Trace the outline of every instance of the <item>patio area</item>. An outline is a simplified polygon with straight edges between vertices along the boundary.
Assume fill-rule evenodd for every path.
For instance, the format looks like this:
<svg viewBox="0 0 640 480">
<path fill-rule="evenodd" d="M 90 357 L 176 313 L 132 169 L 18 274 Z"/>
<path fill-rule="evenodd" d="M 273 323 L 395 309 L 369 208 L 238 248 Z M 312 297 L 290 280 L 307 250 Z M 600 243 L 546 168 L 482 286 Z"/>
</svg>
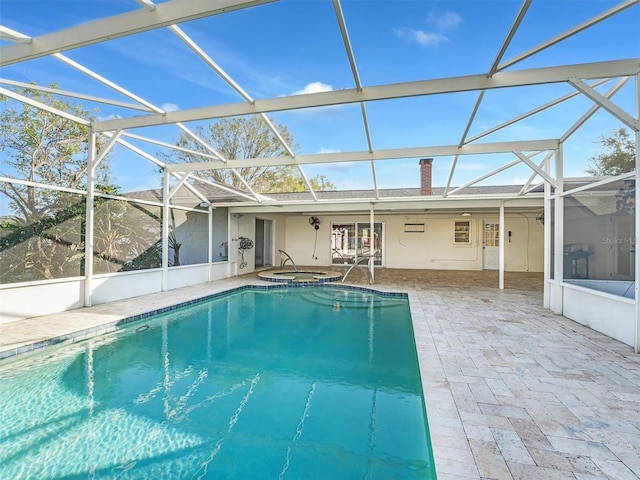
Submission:
<svg viewBox="0 0 640 480">
<path fill-rule="evenodd" d="M 497 272 L 478 272 L 376 269 L 376 290 L 408 292 L 414 324 L 428 417 L 439 479 L 634 479 L 640 477 L 640 357 L 629 347 L 563 317 L 554 315 L 542 307 L 542 274 L 506 274 L 504 291 L 497 289 Z M 266 285 L 254 273 L 239 277 L 64 313 L 0 325 L 0 358 L 24 345 L 59 337 L 79 339 L 114 329 L 117 320 L 247 284 Z M 366 283 L 365 274 L 353 271 L 348 283 L 359 286 Z"/>
</svg>

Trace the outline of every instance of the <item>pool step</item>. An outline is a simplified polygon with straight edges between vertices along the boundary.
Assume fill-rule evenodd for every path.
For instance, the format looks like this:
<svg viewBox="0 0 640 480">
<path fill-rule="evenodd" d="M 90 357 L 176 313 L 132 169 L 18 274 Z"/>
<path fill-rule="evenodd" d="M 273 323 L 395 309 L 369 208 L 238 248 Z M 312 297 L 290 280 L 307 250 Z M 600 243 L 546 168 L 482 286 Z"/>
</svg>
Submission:
<svg viewBox="0 0 640 480">
<path fill-rule="evenodd" d="M 371 307 L 381 308 L 402 306 L 406 304 L 406 298 L 384 297 L 359 292 L 327 289 L 321 289 L 314 289 L 315 291 L 303 294 L 302 297 L 308 302 L 320 305 L 344 308 L 354 308 L 367 309 Z"/>
</svg>

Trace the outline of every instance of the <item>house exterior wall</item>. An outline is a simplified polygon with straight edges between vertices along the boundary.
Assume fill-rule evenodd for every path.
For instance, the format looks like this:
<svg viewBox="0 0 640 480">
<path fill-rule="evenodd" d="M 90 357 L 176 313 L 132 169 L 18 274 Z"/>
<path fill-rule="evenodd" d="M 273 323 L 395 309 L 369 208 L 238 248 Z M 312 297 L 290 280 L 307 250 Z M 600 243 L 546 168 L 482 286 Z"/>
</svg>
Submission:
<svg viewBox="0 0 640 480">
<path fill-rule="evenodd" d="M 207 263 L 208 259 L 208 212 L 199 212 L 185 211 L 177 209 L 172 209 L 170 223 L 173 231 L 177 240 L 181 245 L 179 252 L 179 261 L 180 265 L 191 265 Z M 174 251 L 170 248 L 169 257 L 169 261 L 173 263 L 174 255 Z"/>
<path fill-rule="evenodd" d="M 231 239 L 229 253 L 229 261 L 235 265 L 235 273 L 240 274 L 249 273 L 255 271 L 255 247 L 249 250 L 243 252 L 246 265 L 241 268 L 242 262 L 242 255 L 239 249 L 240 237 L 250 238 L 255 243 L 256 235 L 256 228 L 255 230 L 256 219 L 271 220 L 272 224 L 271 252 L 273 266 L 279 265 L 279 258 L 278 249 L 284 249 L 286 232 L 284 226 L 286 221 L 284 216 L 277 214 L 232 214 L 229 227 Z"/>
<path fill-rule="evenodd" d="M 383 266 L 390 268 L 464 270 L 483 270 L 483 240 L 482 235 L 484 222 L 498 223 L 498 216 L 474 215 L 467 217 L 440 215 L 375 215 L 375 222 L 383 222 Z M 307 215 L 286 216 L 284 249 L 298 265 L 317 266 L 327 266 L 331 264 L 331 223 L 369 222 L 369 215 L 330 215 L 320 216 L 321 224 L 316 237 L 316 230 L 309 224 Z M 543 226 L 536 221 L 534 215 L 506 214 L 505 219 L 505 267 L 506 271 L 543 272 Z M 467 245 L 455 245 L 453 239 L 454 221 L 469 220 L 471 228 L 471 243 Z M 405 232 L 405 224 L 425 223 L 424 232 Z M 507 234 L 508 230 L 512 232 L 510 243 Z"/>
</svg>

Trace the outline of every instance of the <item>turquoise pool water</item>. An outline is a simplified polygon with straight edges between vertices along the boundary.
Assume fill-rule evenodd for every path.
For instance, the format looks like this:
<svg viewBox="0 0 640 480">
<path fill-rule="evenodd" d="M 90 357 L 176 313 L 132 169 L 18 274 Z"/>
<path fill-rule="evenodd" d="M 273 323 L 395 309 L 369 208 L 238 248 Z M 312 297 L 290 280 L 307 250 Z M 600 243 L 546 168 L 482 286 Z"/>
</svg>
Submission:
<svg viewBox="0 0 640 480">
<path fill-rule="evenodd" d="M 23 479 L 355 479 L 435 479 L 408 303 L 405 298 L 380 296 L 374 293 L 326 286 L 244 290 L 132 324 L 117 333 L 58 348 L 0 365 L 0 478 Z"/>
</svg>

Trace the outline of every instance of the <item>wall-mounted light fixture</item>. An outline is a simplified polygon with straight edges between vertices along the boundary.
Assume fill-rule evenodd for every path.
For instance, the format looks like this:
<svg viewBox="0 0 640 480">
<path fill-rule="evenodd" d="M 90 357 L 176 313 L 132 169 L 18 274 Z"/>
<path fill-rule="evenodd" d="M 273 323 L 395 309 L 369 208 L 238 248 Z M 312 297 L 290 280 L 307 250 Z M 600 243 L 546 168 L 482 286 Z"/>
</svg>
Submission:
<svg viewBox="0 0 640 480">
<path fill-rule="evenodd" d="M 460 216 L 466 217 L 471 216 L 471 213 L 469 212 L 464 212 L 460 214 L 462 215 Z"/>
</svg>

